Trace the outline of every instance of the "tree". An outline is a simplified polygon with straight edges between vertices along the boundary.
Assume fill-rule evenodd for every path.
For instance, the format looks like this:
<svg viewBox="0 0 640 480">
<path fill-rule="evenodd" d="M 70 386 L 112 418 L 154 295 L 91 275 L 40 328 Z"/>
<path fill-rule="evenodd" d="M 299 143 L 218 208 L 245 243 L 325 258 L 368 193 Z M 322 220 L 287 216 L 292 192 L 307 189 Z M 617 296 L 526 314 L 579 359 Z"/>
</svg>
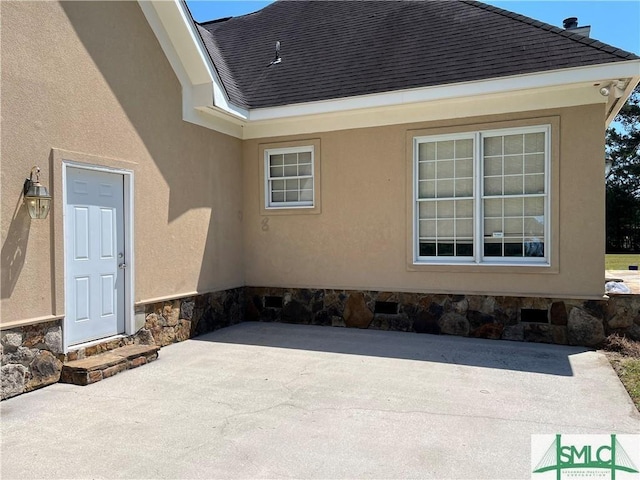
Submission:
<svg viewBox="0 0 640 480">
<path fill-rule="evenodd" d="M 606 142 L 606 154 L 612 161 L 612 168 L 606 179 L 606 215 L 607 253 L 620 253 L 625 252 L 640 253 L 640 84 L 634 91 L 615 119 L 613 127 L 607 129 Z"/>
</svg>

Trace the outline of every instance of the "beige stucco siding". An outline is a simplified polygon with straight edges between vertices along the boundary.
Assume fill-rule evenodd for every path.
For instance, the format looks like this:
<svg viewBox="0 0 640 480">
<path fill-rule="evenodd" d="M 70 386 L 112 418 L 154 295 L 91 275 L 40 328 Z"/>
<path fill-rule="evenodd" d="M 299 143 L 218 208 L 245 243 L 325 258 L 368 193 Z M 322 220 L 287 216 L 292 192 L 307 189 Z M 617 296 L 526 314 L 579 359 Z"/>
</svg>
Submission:
<svg viewBox="0 0 640 480">
<path fill-rule="evenodd" d="M 603 292 L 604 254 L 604 104 L 467 118 L 242 141 L 183 121 L 181 86 L 136 2 L 2 2 L 0 8 L 2 17 L 1 130 L 1 322 L 5 324 L 64 316 L 64 241 L 62 237 L 62 162 L 71 161 L 128 170 L 134 173 L 135 302 L 142 303 L 246 285 L 596 298 Z M 414 136 L 520 125 L 552 124 L 551 193 L 551 267 L 439 266 L 413 266 L 411 260 L 411 140 Z M 261 174 L 264 164 L 261 149 L 287 146 L 313 144 L 317 154 L 317 207 L 310 213 L 276 213 L 264 211 Z M 54 197 L 52 212 L 46 221 L 30 220 L 22 202 L 21 187 L 33 164 L 42 167 L 41 179 Z"/>
<path fill-rule="evenodd" d="M 497 116 L 478 117 L 459 120 L 340 131 L 299 136 L 246 141 L 244 147 L 245 227 L 245 268 L 247 285 L 261 286 L 308 287 L 432 292 L 597 297 L 602 294 L 604 269 L 604 146 L 603 105 L 586 106 Z M 411 236 L 411 140 L 413 133 L 443 133 L 538 123 L 552 125 L 551 194 L 552 202 L 551 267 L 439 266 L 412 267 L 410 254 Z M 260 153 L 260 144 L 288 144 L 291 140 L 319 139 L 321 147 L 321 214 L 272 214 L 261 212 L 260 173 L 264 161 Z"/>
<path fill-rule="evenodd" d="M 62 232 L 62 184 L 60 162 L 66 159 L 126 169 L 134 172 L 135 252 L 135 302 L 243 286 L 241 141 L 183 121 L 180 85 L 145 18 L 136 2 L 1 2 L 0 9 L 2 20 L 2 130 L 1 134 L 2 190 L 2 323 L 63 314 L 62 243 L 54 241 L 53 232 Z M 21 186 L 31 167 L 37 164 L 43 169 L 41 179 L 53 196 L 53 210 L 47 221 L 30 220 L 21 200 Z"/>
</svg>

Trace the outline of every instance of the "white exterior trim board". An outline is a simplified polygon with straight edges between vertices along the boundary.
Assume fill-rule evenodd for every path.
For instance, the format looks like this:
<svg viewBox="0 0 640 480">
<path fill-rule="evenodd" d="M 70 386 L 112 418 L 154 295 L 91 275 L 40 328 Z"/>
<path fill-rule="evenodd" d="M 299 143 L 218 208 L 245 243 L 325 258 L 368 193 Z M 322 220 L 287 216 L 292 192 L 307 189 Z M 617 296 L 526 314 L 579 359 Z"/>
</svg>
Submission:
<svg viewBox="0 0 640 480">
<path fill-rule="evenodd" d="M 331 100 L 278 107 L 249 110 L 249 121 L 278 119 L 295 116 L 337 112 L 365 108 L 402 105 L 420 102 L 498 93 L 502 93 L 550 87 L 560 87 L 572 84 L 588 82 L 605 82 L 609 79 L 625 78 L 640 75 L 640 60 L 631 61 L 529 74 L 429 87 L 360 96 L 337 100 Z"/>
<path fill-rule="evenodd" d="M 535 90 L 479 96 L 472 98 L 462 97 L 436 101 L 415 103 L 389 107 L 363 109 L 338 113 L 289 118 L 276 121 L 249 122 L 244 127 L 243 138 L 247 139 L 331 131 L 347 129 L 385 126 L 470 117 L 510 113 L 521 111 L 532 111 L 592 104 L 603 104 L 603 114 L 606 98 L 598 94 L 598 88 L 588 85 L 575 85 L 565 88 L 556 87 L 542 90 Z"/>
<path fill-rule="evenodd" d="M 246 110 L 231 104 L 215 69 L 185 6 L 180 0 L 159 1 L 153 0 L 139 0 L 139 4 L 148 22 L 151 27 L 180 82 L 183 90 L 183 112 L 202 106 L 216 106 L 228 112 L 241 118 L 245 118 L 249 115 Z M 193 118 L 183 118 L 189 122 Z M 196 90 L 190 94 L 188 90 Z"/>
</svg>

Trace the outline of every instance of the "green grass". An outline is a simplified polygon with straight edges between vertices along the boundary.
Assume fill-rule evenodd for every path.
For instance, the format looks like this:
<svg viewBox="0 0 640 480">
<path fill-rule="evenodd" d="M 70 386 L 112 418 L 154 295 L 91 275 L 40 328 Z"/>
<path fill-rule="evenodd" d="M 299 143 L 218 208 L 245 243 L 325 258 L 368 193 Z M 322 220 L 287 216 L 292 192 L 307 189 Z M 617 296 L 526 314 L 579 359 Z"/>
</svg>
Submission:
<svg viewBox="0 0 640 480">
<path fill-rule="evenodd" d="M 605 257 L 605 266 L 606 270 L 628 270 L 628 265 L 640 265 L 640 254 L 607 254 Z"/>
<path fill-rule="evenodd" d="M 636 358 L 620 358 L 616 359 L 610 359 L 613 367 L 630 396 L 636 407 L 640 412 L 640 359 Z"/>
<path fill-rule="evenodd" d="M 620 378 L 628 391 L 637 408 L 640 410 L 640 359 L 626 359 L 621 366 Z"/>
<path fill-rule="evenodd" d="M 640 412 L 640 341 L 635 341 L 616 334 L 611 334 L 605 340 L 602 346 L 610 362 L 628 393 L 636 407 Z"/>
</svg>

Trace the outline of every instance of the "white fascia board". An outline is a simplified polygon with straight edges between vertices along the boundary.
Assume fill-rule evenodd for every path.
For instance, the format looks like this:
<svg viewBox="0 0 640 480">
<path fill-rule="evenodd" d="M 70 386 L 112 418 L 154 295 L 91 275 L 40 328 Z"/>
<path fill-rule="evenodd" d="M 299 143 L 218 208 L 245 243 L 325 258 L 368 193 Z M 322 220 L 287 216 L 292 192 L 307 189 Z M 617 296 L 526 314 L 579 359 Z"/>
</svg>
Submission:
<svg viewBox="0 0 640 480">
<path fill-rule="evenodd" d="M 193 90 L 183 90 L 183 103 L 182 108 L 183 120 L 207 128 L 241 139 L 243 138 L 243 123 L 240 119 L 217 108 L 211 107 L 198 106 L 194 107 L 190 96 Z"/>
<path fill-rule="evenodd" d="M 189 78 L 191 84 L 197 85 L 213 81 L 213 76 L 202 50 L 196 41 L 197 32 L 189 25 L 192 24 L 189 14 L 179 0 L 164 1 L 142 0 L 138 2 L 146 15 L 150 9 L 155 13 L 154 22 L 149 22 L 156 33 L 156 26 L 161 26 L 172 45 Z"/>
<path fill-rule="evenodd" d="M 247 111 L 230 103 L 225 91 L 186 7 L 181 0 L 139 0 L 138 2 L 148 22 L 155 34 L 164 52 L 181 84 L 183 92 L 183 113 L 202 107 L 215 106 L 229 113 L 242 119 L 248 116 Z M 192 121 L 192 117 L 198 114 L 191 114 L 182 118 L 188 121 Z"/>
<path fill-rule="evenodd" d="M 249 122 L 328 113 L 334 113 L 365 108 L 393 106 L 447 99 L 542 88 L 589 82 L 599 82 L 613 79 L 640 76 L 640 60 L 629 61 L 545 72 L 454 84 L 351 97 L 343 99 L 314 102 L 278 107 L 255 109 L 249 111 Z"/>
<path fill-rule="evenodd" d="M 598 89 L 589 83 L 586 84 L 512 92 L 460 97 L 404 104 L 331 113 L 248 122 L 244 126 L 243 139 L 272 137 L 301 134 L 311 134 L 319 132 L 395 125 L 502 114 L 517 112 L 542 110 L 592 104 L 603 104 L 603 114 L 607 99 L 599 94 Z"/>
<path fill-rule="evenodd" d="M 520 107 L 534 110 L 544 108 L 606 102 L 607 98 L 595 96 L 583 87 L 590 86 L 596 92 L 595 84 L 631 78 L 629 85 L 635 85 L 640 77 L 640 60 L 629 61 L 453 84 L 276 107 L 246 110 L 231 103 L 185 5 L 182 0 L 137 0 L 182 86 L 184 120 L 240 138 L 256 138 L 265 136 L 304 133 L 370 126 L 378 126 L 427 120 L 434 116 L 427 112 L 440 112 L 440 118 L 459 118 L 463 112 L 481 114 L 506 111 L 501 106 L 491 107 L 488 101 L 509 98 L 509 103 L 519 98 Z M 629 86 L 621 98 L 607 106 L 606 123 L 611 122 L 634 88 Z M 458 106 L 456 112 L 446 112 L 452 101 Z M 474 103 L 470 109 L 461 100 Z M 569 89 L 569 96 L 557 92 Z M 505 101 L 498 101 L 499 105 L 505 106 Z M 481 111 L 480 104 L 486 107 Z"/>
<path fill-rule="evenodd" d="M 621 97 L 616 99 L 615 96 L 611 94 L 609 95 L 614 99 L 611 105 L 608 105 L 607 114 L 605 124 L 608 128 L 610 124 L 615 118 L 630 96 L 633 92 L 636 87 L 640 82 L 640 76 L 637 76 L 630 79 Z"/>
</svg>

